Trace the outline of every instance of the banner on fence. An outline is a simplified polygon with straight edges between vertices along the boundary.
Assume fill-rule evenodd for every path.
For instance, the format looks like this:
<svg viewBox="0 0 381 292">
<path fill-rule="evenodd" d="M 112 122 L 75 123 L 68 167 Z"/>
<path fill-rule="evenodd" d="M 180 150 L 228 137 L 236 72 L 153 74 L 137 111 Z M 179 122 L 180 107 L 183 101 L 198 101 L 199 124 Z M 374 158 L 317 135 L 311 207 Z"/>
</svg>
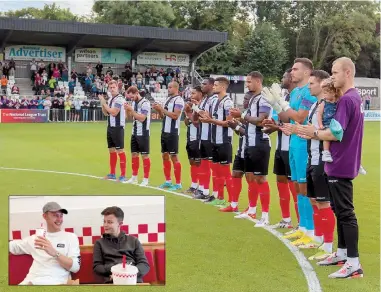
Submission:
<svg viewBox="0 0 381 292">
<path fill-rule="evenodd" d="M 381 111 L 379 110 L 366 110 L 364 111 L 365 115 L 365 121 L 381 121 Z"/>
<path fill-rule="evenodd" d="M 3 109 L 1 110 L 0 111 L 1 123 L 41 123 L 48 122 L 48 111 L 46 110 L 41 110 L 19 109 Z"/>
</svg>

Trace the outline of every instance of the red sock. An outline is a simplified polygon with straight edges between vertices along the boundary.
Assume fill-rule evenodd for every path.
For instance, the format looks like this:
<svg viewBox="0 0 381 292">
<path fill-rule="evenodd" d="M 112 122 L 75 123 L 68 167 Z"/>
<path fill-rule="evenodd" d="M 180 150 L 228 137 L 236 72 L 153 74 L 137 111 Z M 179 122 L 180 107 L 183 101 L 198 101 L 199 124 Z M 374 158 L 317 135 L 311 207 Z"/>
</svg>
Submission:
<svg viewBox="0 0 381 292">
<path fill-rule="evenodd" d="M 190 167 L 191 177 L 192 183 L 197 183 L 198 181 L 198 175 L 199 167 L 195 165 L 191 165 Z"/>
<path fill-rule="evenodd" d="M 211 163 L 212 178 L 213 188 L 213 192 L 218 192 L 218 188 L 217 183 L 218 185 L 217 176 L 217 164 L 215 163 Z"/>
<path fill-rule="evenodd" d="M 314 227 L 314 232 L 315 236 L 323 236 L 322 224 L 322 220 L 319 209 L 318 208 L 316 205 L 312 205 L 313 209 L 313 213 Z"/>
<path fill-rule="evenodd" d="M 136 157 L 132 157 L 131 162 L 132 160 L 132 174 L 133 176 L 137 176 L 138 175 L 139 167 L 139 158 L 137 155 Z"/>
<path fill-rule="evenodd" d="M 239 197 L 242 189 L 242 178 L 233 177 L 232 179 L 234 187 L 234 196 L 235 202 L 237 202 L 239 201 Z"/>
<path fill-rule="evenodd" d="M 260 199 L 262 207 L 262 212 L 269 212 L 270 196 L 270 191 L 269 186 L 267 181 L 261 184 L 258 184 L 258 190 L 260 195 Z"/>
<path fill-rule="evenodd" d="M 181 184 L 181 164 L 178 160 L 175 164 L 174 162 L 174 172 L 176 183 L 177 184 Z"/>
<path fill-rule="evenodd" d="M 293 181 L 289 181 L 288 185 L 292 195 L 294 203 L 294 206 L 298 222 L 300 221 L 298 209 L 297 200 L 297 193 L 295 187 L 295 185 Z"/>
<path fill-rule="evenodd" d="M 144 158 L 143 161 L 144 174 L 144 178 L 147 179 L 149 178 L 151 163 L 150 158 Z"/>
<path fill-rule="evenodd" d="M 216 174 L 215 181 L 216 188 L 218 193 L 217 198 L 220 200 L 224 200 L 224 177 L 222 176 L 221 165 L 219 164 L 215 164 L 214 169 Z M 215 187 L 213 185 L 213 191 Z"/>
<path fill-rule="evenodd" d="M 126 156 L 125 152 L 120 152 L 122 153 L 118 153 L 120 161 L 120 164 L 121 176 L 125 176 L 126 174 Z"/>
<path fill-rule="evenodd" d="M 250 182 L 248 183 L 249 185 L 248 193 L 249 201 L 249 206 L 251 207 L 255 207 L 257 206 L 257 202 L 259 194 L 258 189 L 258 184 L 255 182 Z"/>
<path fill-rule="evenodd" d="M 211 175 L 210 164 L 209 160 L 203 159 L 202 158 L 200 168 L 202 172 L 202 175 L 199 175 L 200 178 L 200 182 L 204 189 L 209 190 L 210 180 Z"/>
<path fill-rule="evenodd" d="M 117 158 L 117 154 L 116 152 L 112 152 L 111 151 L 109 160 L 110 168 L 110 174 L 115 175 L 116 171 Z"/>
<path fill-rule="evenodd" d="M 280 204 L 282 216 L 282 218 L 289 218 L 290 216 L 290 195 L 288 183 L 285 183 L 277 182 L 277 185 L 279 193 Z"/>
<path fill-rule="evenodd" d="M 231 202 L 235 202 L 234 189 L 234 184 L 231 176 L 230 165 L 221 165 L 220 167 L 222 176 L 224 179 L 224 185 L 226 182 L 226 186 L 228 194 L 228 201 Z"/>
<path fill-rule="evenodd" d="M 171 181 L 171 161 L 169 160 L 163 160 L 163 168 L 166 181 Z"/>
<path fill-rule="evenodd" d="M 335 216 L 331 208 L 329 206 L 328 208 L 320 209 L 319 211 L 321 218 L 322 227 L 324 239 L 325 244 L 326 243 L 333 243 L 335 224 Z"/>
</svg>

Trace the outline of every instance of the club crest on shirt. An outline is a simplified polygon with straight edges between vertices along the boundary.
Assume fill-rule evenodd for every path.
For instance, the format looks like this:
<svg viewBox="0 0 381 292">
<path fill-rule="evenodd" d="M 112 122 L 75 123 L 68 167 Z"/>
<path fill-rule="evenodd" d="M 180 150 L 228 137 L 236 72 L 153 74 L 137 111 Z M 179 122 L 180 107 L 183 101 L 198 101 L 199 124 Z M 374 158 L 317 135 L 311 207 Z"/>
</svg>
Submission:
<svg viewBox="0 0 381 292">
<path fill-rule="evenodd" d="M 64 248 L 65 246 L 65 244 L 59 243 L 58 245 L 57 243 L 57 248 Z"/>
</svg>

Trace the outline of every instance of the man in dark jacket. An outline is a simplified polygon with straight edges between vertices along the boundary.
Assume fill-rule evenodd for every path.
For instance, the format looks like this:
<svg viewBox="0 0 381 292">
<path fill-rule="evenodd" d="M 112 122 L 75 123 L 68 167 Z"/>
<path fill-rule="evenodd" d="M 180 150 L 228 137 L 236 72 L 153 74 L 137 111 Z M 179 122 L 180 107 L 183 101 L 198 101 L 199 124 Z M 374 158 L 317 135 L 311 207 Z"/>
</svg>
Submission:
<svg viewBox="0 0 381 292">
<path fill-rule="evenodd" d="M 95 242 L 93 254 L 93 269 L 95 273 L 104 277 L 105 283 L 113 282 L 112 281 L 111 267 L 122 262 L 123 255 L 125 255 L 127 263 L 130 263 L 138 268 L 137 283 L 143 283 L 142 277 L 148 273 L 150 268 L 143 247 L 137 238 L 132 236 L 127 235 L 122 231 L 120 229 L 123 224 L 124 214 L 123 210 L 115 206 L 104 209 L 101 214 L 104 216 L 104 222 L 103 224 L 105 232 L 102 238 Z"/>
</svg>

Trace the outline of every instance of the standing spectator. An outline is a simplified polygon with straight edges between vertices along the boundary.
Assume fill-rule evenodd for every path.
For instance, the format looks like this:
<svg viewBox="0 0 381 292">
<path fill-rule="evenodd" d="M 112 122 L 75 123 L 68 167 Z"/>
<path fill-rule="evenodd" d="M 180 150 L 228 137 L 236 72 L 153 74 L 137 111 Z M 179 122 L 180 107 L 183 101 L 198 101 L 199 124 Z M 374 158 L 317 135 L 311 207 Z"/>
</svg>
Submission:
<svg viewBox="0 0 381 292">
<path fill-rule="evenodd" d="M 43 62 L 43 58 L 42 60 L 41 58 L 40 63 L 38 63 L 38 72 L 41 76 L 42 74 L 45 69 L 45 63 Z"/>
<path fill-rule="evenodd" d="M 38 105 L 38 100 L 36 96 L 35 96 L 30 100 L 29 107 L 31 109 L 37 109 Z"/>
<path fill-rule="evenodd" d="M 42 96 L 38 96 L 37 99 L 37 109 L 41 110 L 44 109 L 44 100 L 40 97 Z"/>
<path fill-rule="evenodd" d="M 49 96 L 47 97 L 46 97 L 43 103 L 44 109 L 48 111 L 48 121 L 50 121 L 50 109 L 52 105 L 52 103 Z"/>
<path fill-rule="evenodd" d="M 3 65 L 1 61 L 0 63 L 0 76 L 4 75 L 3 74 Z"/>
<path fill-rule="evenodd" d="M 57 65 L 53 62 L 52 62 L 48 65 L 48 69 L 47 71 L 49 79 L 50 79 L 53 74 L 53 71 L 56 66 Z"/>
<path fill-rule="evenodd" d="M 86 74 L 91 75 L 92 75 L 93 68 L 91 64 L 92 63 L 89 63 L 86 68 Z"/>
<path fill-rule="evenodd" d="M 8 79 L 9 77 L 9 66 L 7 62 L 5 61 L 3 65 L 3 75 L 5 75 Z"/>
<path fill-rule="evenodd" d="M 88 121 L 89 103 L 87 99 L 85 99 L 82 103 L 82 109 L 83 117 L 83 121 L 86 122 Z"/>
<path fill-rule="evenodd" d="M 58 106 L 59 112 L 58 116 L 59 122 L 61 121 L 64 121 L 64 98 L 61 96 L 59 99 L 59 108 Z"/>
<path fill-rule="evenodd" d="M 368 95 L 365 95 L 364 100 L 365 98 L 365 110 L 370 110 L 371 98 L 370 94 L 366 94 Z"/>
<path fill-rule="evenodd" d="M 3 75 L 0 82 L 1 83 L 1 87 L 3 94 L 6 94 L 6 92 L 8 80 L 6 76 L 7 75 Z"/>
<path fill-rule="evenodd" d="M 155 85 L 156 83 L 153 77 L 151 77 L 149 82 L 149 86 L 150 92 L 151 93 L 155 92 Z"/>
<path fill-rule="evenodd" d="M 5 108 L 7 107 L 7 100 L 6 96 L 2 96 L 0 99 L 0 108 L 4 109 Z"/>
<path fill-rule="evenodd" d="M 78 77 L 78 75 L 75 69 L 72 69 L 71 75 L 71 79 L 74 79 L 76 81 Z"/>
<path fill-rule="evenodd" d="M 133 74 L 133 76 L 131 78 L 131 84 L 130 82 L 131 86 L 137 86 L 135 74 Z"/>
<path fill-rule="evenodd" d="M 68 85 L 69 87 L 69 94 L 74 94 L 74 90 L 76 83 L 75 85 L 75 81 L 72 77 Z"/>
<path fill-rule="evenodd" d="M 16 109 L 20 109 L 21 105 L 21 104 L 19 99 L 15 99 L 14 104 L 14 108 Z"/>
<path fill-rule="evenodd" d="M 71 101 L 70 99 L 72 95 L 70 93 L 69 95 L 66 99 L 65 104 L 64 102 L 65 117 L 65 121 L 66 121 L 70 122 L 71 120 L 71 111 L 70 113 L 71 107 Z"/>
<path fill-rule="evenodd" d="M 95 97 L 96 97 L 98 93 L 97 84 L 94 82 L 91 86 L 91 91 L 92 95 L 90 96 Z"/>
<path fill-rule="evenodd" d="M 15 62 L 12 57 L 9 63 L 9 76 L 15 76 L 15 72 L 16 66 Z"/>
<path fill-rule="evenodd" d="M 172 79 L 171 73 L 170 75 L 169 73 L 166 77 L 166 84 L 168 87 L 169 83 L 171 83 Z"/>
<path fill-rule="evenodd" d="M 149 85 L 150 78 L 150 74 L 149 73 L 145 73 L 145 75 L 143 72 L 143 80 L 145 85 Z"/>
<path fill-rule="evenodd" d="M 139 72 L 136 77 L 137 86 L 139 90 L 142 88 L 143 80 L 143 78 L 140 72 Z"/>
<path fill-rule="evenodd" d="M 61 75 L 59 70 L 56 66 L 53 70 L 52 76 L 56 79 L 57 83 L 58 82 L 61 76 Z"/>
<path fill-rule="evenodd" d="M 61 73 L 62 81 L 67 82 L 68 82 L 68 70 L 65 64 L 64 66 Z"/>
<path fill-rule="evenodd" d="M 162 73 L 159 73 L 159 75 L 156 80 L 158 83 L 159 81 L 160 87 L 160 89 L 163 83 L 164 83 L 164 79 Z"/>
<path fill-rule="evenodd" d="M 103 65 L 99 60 L 98 63 L 96 66 L 97 76 L 101 77 L 103 68 Z"/>
<path fill-rule="evenodd" d="M 30 63 L 30 69 L 31 79 L 32 85 L 34 84 L 36 72 L 37 72 L 37 67 L 38 67 L 37 63 L 34 58 L 33 58 L 31 62 Z"/>
<path fill-rule="evenodd" d="M 110 66 L 109 66 L 107 71 L 106 72 L 106 76 L 107 74 L 110 75 L 112 78 L 113 72 Z"/>
<path fill-rule="evenodd" d="M 71 115 L 70 113 L 71 118 L 71 122 L 72 120 L 74 123 L 75 117 L 75 107 L 73 98 L 75 97 L 71 96 L 70 101 L 71 99 L 70 109 Z"/>
<path fill-rule="evenodd" d="M 41 79 L 42 81 L 40 74 L 36 72 L 35 75 L 34 81 L 34 85 L 35 95 L 38 95 L 41 89 L 40 86 L 41 88 Z"/>
<path fill-rule="evenodd" d="M 118 87 L 119 93 L 123 93 L 123 81 L 120 79 L 118 79 Z"/>
<path fill-rule="evenodd" d="M 57 97 L 54 97 L 52 104 L 52 121 L 55 122 L 57 121 L 58 123 L 59 104 L 59 101 Z"/>
<path fill-rule="evenodd" d="M 57 81 L 56 80 L 53 75 L 52 77 L 51 75 L 51 78 L 48 83 L 51 94 L 51 97 L 53 97 L 55 88 L 56 86 Z"/>
<path fill-rule="evenodd" d="M 59 70 L 61 77 L 62 75 L 62 73 L 65 66 L 62 62 L 62 60 L 59 60 L 59 62 L 56 67 L 57 67 L 57 69 Z"/>
<path fill-rule="evenodd" d="M 85 79 L 85 92 L 87 93 L 91 93 L 91 90 L 92 80 L 89 73 L 87 73 L 87 75 Z"/>
<path fill-rule="evenodd" d="M 127 80 L 127 81 L 130 85 L 132 75 L 133 75 L 132 71 L 129 65 L 126 69 L 126 76 L 125 76 Z"/>
<path fill-rule="evenodd" d="M 11 97 L 9 100 L 8 98 L 7 107 L 7 108 L 12 109 L 14 108 L 15 103 L 13 99 Z"/>
<path fill-rule="evenodd" d="M 11 93 L 14 94 L 19 94 L 20 92 L 19 88 L 16 84 L 16 83 L 12 86 Z"/>
<path fill-rule="evenodd" d="M 28 98 L 24 96 L 21 100 L 20 104 L 20 108 L 23 109 L 28 109 L 30 104 L 31 104 L 28 99 Z"/>
<path fill-rule="evenodd" d="M 104 79 L 104 81 L 107 85 L 108 83 L 112 78 L 110 74 L 108 73 L 106 73 L 106 75 Z"/>
<path fill-rule="evenodd" d="M 79 122 L 81 112 L 81 108 L 82 104 L 80 99 L 77 97 L 74 102 L 75 112 L 74 122 Z"/>
<path fill-rule="evenodd" d="M 96 119 L 97 103 L 96 99 L 92 98 L 90 101 L 90 111 L 89 120 L 91 120 L 95 121 Z"/>
</svg>

